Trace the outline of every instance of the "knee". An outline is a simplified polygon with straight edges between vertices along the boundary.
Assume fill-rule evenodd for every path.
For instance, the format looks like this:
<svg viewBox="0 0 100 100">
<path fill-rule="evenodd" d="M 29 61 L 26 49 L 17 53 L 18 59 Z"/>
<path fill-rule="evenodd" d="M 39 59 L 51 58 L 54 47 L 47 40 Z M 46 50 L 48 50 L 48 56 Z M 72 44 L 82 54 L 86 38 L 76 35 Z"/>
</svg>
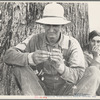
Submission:
<svg viewBox="0 0 100 100">
<path fill-rule="evenodd" d="M 90 72 L 91 71 L 92 74 L 96 74 L 97 73 L 99 69 L 98 68 L 94 66 L 91 66 L 87 68 Z"/>
<path fill-rule="evenodd" d="M 100 80 L 99 75 L 100 77 L 100 71 L 97 67 L 93 66 L 89 67 L 86 69 L 87 74 L 91 77 L 95 79 L 99 78 Z"/>
</svg>

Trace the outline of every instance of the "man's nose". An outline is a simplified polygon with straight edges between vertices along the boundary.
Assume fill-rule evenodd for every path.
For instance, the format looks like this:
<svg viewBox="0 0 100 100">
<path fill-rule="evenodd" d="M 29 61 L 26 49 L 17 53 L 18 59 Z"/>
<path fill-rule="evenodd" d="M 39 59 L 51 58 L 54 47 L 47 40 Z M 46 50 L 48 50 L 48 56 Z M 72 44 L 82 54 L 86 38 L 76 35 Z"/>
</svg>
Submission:
<svg viewBox="0 0 100 100">
<path fill-rule="evenodd" d="M 50 32 L 54 32 L 53 26 L 51 24 L 50 28 Z"/>
<path fill-rule="evenodd" d="M 97 46 L 98 46 L 98 43 L 95 41 L 94 45 Z"/>
</svg>

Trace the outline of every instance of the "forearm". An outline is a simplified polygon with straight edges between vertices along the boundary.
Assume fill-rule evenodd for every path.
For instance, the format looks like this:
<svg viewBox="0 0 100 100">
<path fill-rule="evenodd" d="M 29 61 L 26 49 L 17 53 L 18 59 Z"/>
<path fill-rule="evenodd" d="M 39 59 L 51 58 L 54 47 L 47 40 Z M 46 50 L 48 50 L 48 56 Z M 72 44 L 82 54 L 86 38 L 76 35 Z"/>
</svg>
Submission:
<svg viewBox="0 0 100 100">
<path fill-rule="evenodd" d="M 80 79 L 81 79 L 83 75 L 86 68 L 85 64 L 85 60 L 84 57 L 83 52 L 77 40 L 76 40 L 72 38 L 71 40 L 71 44 L 69 50 L 67 51 L 66 58 L 67 58 L 69 59 L 65 59 L 65 70 L 61 77 L 65 80 L 68 81 L 73 82 L 71 83 L 75 83 Z"/>
<path fill-rule="evenodd" d="M 7 50 L 4 56 L 4 62 L 7 64 L 21 66 L 28 66 L 28 54 L 30 53 L 21 53 L 23 52 L 16 50 L 18 49 L 13 48 L 9 48 L 11 49 Z"/>
<path fill-rule="evenodd" d="M 65 69 L 62 75 L 61 76 L 65 81 L 69 81 L 70 82 L 75 83 L 80 79 L 81 79 L 84 73 L 85 69 L 80 67 L 69 67 L 65 66 Z"/>
<path fill-rule="evenodd" d="M 99 70 L 100 68 L 100 63 L 99 59 L 93 59 L 90 65 L 90 66 L 94 66 L 98 68 Z"/>
</svg>

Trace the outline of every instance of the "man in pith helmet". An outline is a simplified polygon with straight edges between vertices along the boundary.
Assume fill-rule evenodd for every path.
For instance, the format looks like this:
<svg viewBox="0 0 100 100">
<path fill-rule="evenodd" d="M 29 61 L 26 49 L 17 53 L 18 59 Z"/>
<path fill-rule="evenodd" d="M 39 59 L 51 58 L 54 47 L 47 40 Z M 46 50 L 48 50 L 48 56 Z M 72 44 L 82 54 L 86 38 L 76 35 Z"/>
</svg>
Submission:
<svg viewBox="0 0 100 100">
<path fill-rule="evenodd" d="M 86 74 L 84 75 L 87 77 L 83 77 L 85 70 L 85 62 L 83 53 L 81 48 L 80 45 L 76 39 L 70 36 L 64 35 L 61 30 L 62 30 L 62 25 L 68 24 L 71 21 L 67 21 L 67 20 L 64 16 L 64 11 L 63 7 L 59 4 L 55 3 L 51 3 L 46 5 L 43 12 L 43 16 L 41 19 L 37 20 L 36 19 L 36 23 L 43 25 L 45 32 L 43 33 L 34 35 L 29 41 L 24 51 L 22 53 L 17 47 L 13 47 L 8 50 L 7 51 L 4 57 L 4 60 L 6 64 L 14 65 L 17 67 L 14 67 L 15 73 L 14 71 L 15 76 L 20 88 L 22 91 L 24 95 L 72 95 L 72 88 L 75 84 L 77 88 L 74 94 L 74 95 L 81 94 L 88 94 L 87 90 L 83 90 L 83 88 L 82 88 L 86 82 L 88 76 L 89 78 L 92 77 Z M 33 69 L 40 70 L 40 71 L 37 75 L 33 70 Z M 93 93 L 89 93 L 90 95 L 94 95 Z M 41 78 L 40 76 L 41 73 Z"/>
</svg>

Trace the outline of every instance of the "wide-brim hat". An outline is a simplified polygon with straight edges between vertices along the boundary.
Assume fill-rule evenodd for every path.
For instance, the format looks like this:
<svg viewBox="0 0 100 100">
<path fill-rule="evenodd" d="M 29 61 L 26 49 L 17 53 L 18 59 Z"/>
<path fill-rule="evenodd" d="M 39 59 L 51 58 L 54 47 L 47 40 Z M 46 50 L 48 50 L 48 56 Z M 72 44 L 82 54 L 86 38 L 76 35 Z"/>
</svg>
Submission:
<svg viewBox="0 0 100 100">
<path fill-rule="evenodd" d="M 67 20 L 64 16 L 64 9 L 61 5 L 56 3 L 57 2 L 52 2 L 54 3 L 47 4 L 44 9 L 43 13 L 43 17 L 38 20 L 36 20 L 37 23 L 44 24 L 58 25 L 62 25 L 70 23 L 71 22 Z"/>
</svg>

